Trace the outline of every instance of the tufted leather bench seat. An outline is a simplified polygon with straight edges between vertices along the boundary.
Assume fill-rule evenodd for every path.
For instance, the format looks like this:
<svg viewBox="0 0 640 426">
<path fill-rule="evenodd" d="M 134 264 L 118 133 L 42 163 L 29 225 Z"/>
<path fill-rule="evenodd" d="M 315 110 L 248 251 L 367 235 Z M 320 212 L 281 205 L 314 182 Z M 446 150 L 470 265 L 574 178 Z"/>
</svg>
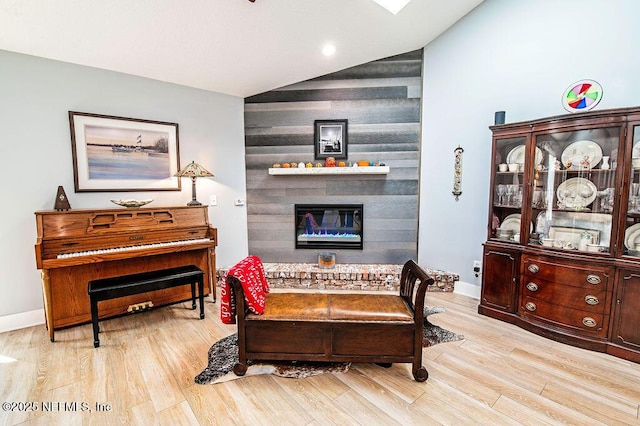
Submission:
<svg viewBox="0 0 640 426">
<path fill-rule="evenodd" d="M 268 293 L 265 311 L 262 315 L 247 313 L 245 317 L 246 321 L 293 321 L 302 318 L 306 321 L 374 321 L 406 323 L 413 323 L 413 314 L 400 297 L 393 295 L 327 294 L 291 293 Z"/>
</svg>

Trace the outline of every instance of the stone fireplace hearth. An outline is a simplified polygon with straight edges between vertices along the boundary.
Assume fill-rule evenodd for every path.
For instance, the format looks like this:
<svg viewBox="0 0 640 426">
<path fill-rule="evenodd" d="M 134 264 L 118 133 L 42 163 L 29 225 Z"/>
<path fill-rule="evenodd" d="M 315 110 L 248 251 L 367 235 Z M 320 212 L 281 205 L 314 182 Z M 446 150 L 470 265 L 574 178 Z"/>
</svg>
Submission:
<svg viewBox="0 0 640 426">
<path fill-rule="evenodd" d="M 337 264 L 335 268 L 327 269 L 319 268 L 317 264 L 303 263 L 264 263 L 265 271 L 270 287 L 276 289 L 338 290 L 389 291 L 397 292 L 399 288 L 400 277 L 403 265 L 393 264 Z M 442 292 L 452 292 L 454 288 L 454 283 L 460 279 L 458 274 L 422 267 L 435 281 L 434 285 L 429 287 L 427 291 Z M 229 268 L 221 268 L 217 270 L 219 284 Z"/>
</svg>

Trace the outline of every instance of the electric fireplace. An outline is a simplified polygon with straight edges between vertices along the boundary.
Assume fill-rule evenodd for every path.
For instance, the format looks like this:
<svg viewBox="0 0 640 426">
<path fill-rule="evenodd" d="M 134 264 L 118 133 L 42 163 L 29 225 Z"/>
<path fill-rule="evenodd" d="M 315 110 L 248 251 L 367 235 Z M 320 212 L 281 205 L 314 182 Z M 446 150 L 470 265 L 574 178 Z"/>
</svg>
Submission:
<svg viewBox="0 0 640 426">
<path fill-rule="evenodd" d="M 346 249 L 363 250 L 363 204 L 295 204 L 295 249 Z"/>
</svg>

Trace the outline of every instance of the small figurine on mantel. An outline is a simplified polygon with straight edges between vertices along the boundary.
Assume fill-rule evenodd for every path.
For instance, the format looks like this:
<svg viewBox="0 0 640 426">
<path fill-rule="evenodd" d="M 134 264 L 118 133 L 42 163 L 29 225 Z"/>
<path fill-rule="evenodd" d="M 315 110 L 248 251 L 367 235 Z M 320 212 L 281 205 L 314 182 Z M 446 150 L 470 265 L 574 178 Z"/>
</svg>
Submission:
<svg viewBox="0 0 640 426">
<path fill-rule="evenodd" d="M 62 186 L 58 186 L 56 198 L 54 206 L 54 209 L 58 211 L 66 210 L 70 210 L 71 208 L 70 204 L 67 197 L 63 187 Z"/>
</svg>

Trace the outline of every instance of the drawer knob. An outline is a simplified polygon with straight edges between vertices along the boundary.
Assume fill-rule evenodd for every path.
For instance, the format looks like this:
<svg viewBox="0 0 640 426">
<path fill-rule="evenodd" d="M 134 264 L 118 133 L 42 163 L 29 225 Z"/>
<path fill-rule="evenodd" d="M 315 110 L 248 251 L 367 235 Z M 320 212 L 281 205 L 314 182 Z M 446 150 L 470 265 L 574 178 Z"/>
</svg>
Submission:
<svg viewBox="0 0 640 426">
<path fill-rule="evenodd" d="M 586 297 L 585 295 L 585 302 L 590 305 L 598 305 L 599 303 L 599 299 L 595 296 L 591 295 L 587 295 Z"/>
<path fill-rule="evenodd" d="M 601 283 L 601 279 L 598 275 L 590 274 L 589 274 L 586 279 L 588 283 L 596 285 Z"/>
<path fill-rule="evenodd" d="M 582 321 L 584 325 L 591 328 L 596 326 L 597 325 L 596 320 L 590 317 L 584 317 Z"/>
<path fill-rule="evenodd" d="M 526 286 L 527 289 L 532 292 L 536 292 L 539 288 L 537 284 L 532 282 L 528 282 Z"/>
<path fill-rule="evenodd" d="M 525 306 L 525 308 L 529 311 L 534 312 L 537 308 L 536 304 L 532 302 L 527 302 Z"/>
<path fill-rule="evenodd" d="M 532 264 L 528 266 L 528 270 L 533 273 L 535 273 L 539 272 L 539 267 L 537 265 L 533 264 Z"/>
</svg>

